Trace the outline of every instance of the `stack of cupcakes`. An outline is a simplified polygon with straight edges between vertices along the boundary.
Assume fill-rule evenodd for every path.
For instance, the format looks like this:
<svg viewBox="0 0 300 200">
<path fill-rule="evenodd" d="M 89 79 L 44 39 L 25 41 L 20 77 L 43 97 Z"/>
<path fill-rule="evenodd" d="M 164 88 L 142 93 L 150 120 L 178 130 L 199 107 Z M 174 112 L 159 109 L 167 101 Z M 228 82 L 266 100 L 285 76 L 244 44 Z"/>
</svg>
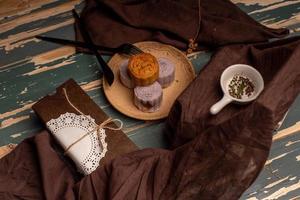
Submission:
<svg viewBox="0 0 300 200">
<path fill-rule="evenodd" d="M 171 85 L 175 78 L 175 66 L 171 61 L 166 58 L 161 58 L 157 59 L 152 55 L 148 53 L 142 53 L 133 56 L 127 61 L 121 64 L 120 69 L 120 78 L 123 85 L 131 89 L 134 89 L 134 103 L 136 107 L 140 110 L 144 112 L 154 112 L 159 110 L 163 97 L 163 89 Z"/>
</svg>

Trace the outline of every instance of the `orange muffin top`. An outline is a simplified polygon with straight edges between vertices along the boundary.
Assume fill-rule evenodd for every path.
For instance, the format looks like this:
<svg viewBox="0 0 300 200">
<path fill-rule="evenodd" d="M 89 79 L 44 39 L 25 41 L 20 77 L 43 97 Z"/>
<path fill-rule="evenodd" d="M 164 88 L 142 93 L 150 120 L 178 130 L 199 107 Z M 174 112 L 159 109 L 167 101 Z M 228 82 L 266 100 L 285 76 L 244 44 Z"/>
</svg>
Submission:
<svg viewBox="0 0 300 200">
<path fill-rule="evenodd" d="M 152 55 L 148 53 L 143 53 L 132 56 L 129 60 L 128 67 L 128 69 L 129 73 L 137 85 L 141 85 L 143 86 L 151 84 L 157 80 L 159 73 L 159 67 L 157 59 Z"/>
</svg>

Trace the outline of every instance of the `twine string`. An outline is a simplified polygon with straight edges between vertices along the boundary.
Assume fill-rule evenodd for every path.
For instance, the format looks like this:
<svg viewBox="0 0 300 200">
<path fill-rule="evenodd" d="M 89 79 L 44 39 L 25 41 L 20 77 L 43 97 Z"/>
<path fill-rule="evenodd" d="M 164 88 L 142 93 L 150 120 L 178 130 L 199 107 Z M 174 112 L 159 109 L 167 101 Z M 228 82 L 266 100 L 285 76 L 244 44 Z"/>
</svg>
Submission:
<svg viewBox="0 0 300 200">
<path fill-rule="evenodd" d="M 121 130 L 123 126 L 123 122 L 119 119 L 113 119 L 109 117 L 109 118 L 104 121 L 100 124 L 99 125 L 97 124 L 89 118 L 79 109 L 70 101 L 69 97 L 65 88 L 63 88 L 63 92 L 66 99 L 70 106 L 73 108 L 79 113 L 86 119 L 94 125 L 95 127 L 94 129 L 86 133 L 69 145 L 65 150 L 64 154 L 67 154 L 69 150 L 72 147 L 79 142 L 84 138 L 89 135 L 95 132 L 96 130 L 99 143 L 100 144 L 101 144 L 99 135 L 101 129 L 107 129 L 117 131 L 117 130 Z M 114 127 L 108 124 L 112 123 L 113 122 L 117 122 L 120 124 L 116 127 Z"/>
</svg>

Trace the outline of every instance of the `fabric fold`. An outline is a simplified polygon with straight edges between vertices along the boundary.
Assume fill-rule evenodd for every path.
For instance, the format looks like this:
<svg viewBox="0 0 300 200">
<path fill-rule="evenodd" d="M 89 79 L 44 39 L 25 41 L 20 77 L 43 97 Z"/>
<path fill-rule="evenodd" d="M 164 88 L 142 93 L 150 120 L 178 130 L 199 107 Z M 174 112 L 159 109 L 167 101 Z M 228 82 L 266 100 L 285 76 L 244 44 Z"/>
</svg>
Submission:
<svg viewBox="0 0 300 200">
<path fill-rule="evenodd" d="M 212 125 L 221 123 L 229 119 L 240 112 L 243 112 L 251 104 L 242 106 L 233 104 L 229 105 L 216 116 L 211 116 L 208 111 L 210 107 L 222 97 L 221 89 L 218 81 L 223 70 L 229 66 L 237 63 L 250 65 L 256 68 L 262 75 L 264 79 L 265 85 L 264 91 L 256 101 L 261 103 L 277 115 L 274 123 L 278 123 L 282 118 L 287 110 L 286 105 L 290 105 L 294 99 L 299 87 L 299 70 L 297 66 L 297 57 L 299 53 L 299 41 L 300 37 L 296 37 L 270 43 L 264 43 L 253 45 L 234 45 L 225 47 L 215 53 L 209 63 L 199 74 L 197 78 L 184 92 L 176 101 L 169 115 L 168 123 L 170 126 L 171 139 L 174 147 L 180 146 L 188 141 L 192 140 L 199 133 Z M 286 93 L 290 93 L 295 95 L 282 95 Z M 210 87 L 201 87 L 205 85 Z"/>
<path fill-rule="evenodd" d="M 288 29 L 274 29 L 264 26 L 253 19 L 228 0 L 217 0 L 213 1 L 207 0 L 191 0 L 187 1 L 179 0 L 159 0 L 129 1 L 93 0 L 89 0 L 81 15 L 93 39 L 96 44 L 111 47 L 116 47 L 126 42 L 133 43 L 143 41 L 156 41 L 169 44 L 183 50 L 188 49 L 189 40 L 193 39 L 198 43 L 200 48 L 215 48 L 221 46 L 238 43 L 254 43 L 267 41 L 272 38 L 278 38 L 286 36 L 289 32 Z M 77 39 L 82 40 L 79 29 L 76 29 Z"/>
<path fill-rule="evenodd" d="M 72 173 L 72 168 L 67 168 L 66 162 L 57 154 L 47 133 L 42 133 L 21 143 L 13 152 L 0 160 L 0 196 L 4 199 L 24 198 L 33 199 L 46 197 L 50 199 L 112 199 L 116 200 L 131 199 L 173 199 L 196 200 L 201 199 L 214 200 L 218 199 L 227 200 L 236 200 L 251 185 L 263 167 L 268 155 L 272 140 L 273 131 L 300 91 L 300 72 L 299 68 L 300 38 L 296 37 L 270 43 L 264 43 L 252 45 L 232 45 L 219 49 L 198 76 L 180 96 L 172 108 L 167 121 L 169 131 L 168 135 L 173 145 L 173 150 L 155 149 L 145 149 L 118 156 L 102 165 L 89 175 L 78 181 Z M 239 63 L 250 64 L 261 73 L 265 81 L 265 89 L 255 101 L 247 105 L 240 105 L 230 104 L 215 116 L 209 115 L 209 109 L 222 95 L 219 84 L 219 79 L 223 70 L 230 65 Z"/>
<path fill-rule="evenodd" d="M 25 140 L 20 144 L 9 154 L 0 160 L 0 199 L 6 199 L 4 200 L 15 199 L 74 199 L 74 194 L 72 188 L 78 179 L 79 177 L 73 174 L 72 168 L 69 167 L 72 165 L 68 160 L 61 155 L 57 153 L 59 148 L 56 143 L 45 130 L 34 137 L 29 138 Z"/>
<path fill-rule="evenodd" d="M 299 38 L 294 38 L 268 44 L 248 45 L 234 45 L 222 48 L 215 54 L 210 62 L 203 70 L 196 79 L 183 93 L 178 99 L 169 116 L 168 120 L 170 141 L 173 141 L 174 151 L 152 149 L 148 149 L 129 154 L 114 160 L 111 165 L 104 166 L 77 184 L 75 191 L 80 187 L 80 192 L 75 192 L 81 199 L 93 199 L 91 188 L 97 188 L 103 196 L 109 199 L 136 199 L 138 195 L 142 199 L 218 199 L 238 199 L 241 195 L 253 182 L 263 167 L 268 155 L 272 140 L 272 134 L 278 122 L 300 92 L 300 71 L 297 66 L 299 61 L 293 58 L 298 57 L 300 42 Z M 209 107 L 221 97 L 219 79 L 223 70 L 230 64 L 243 63 L 251 65 L 260 71 L 265 80 L 265 89 L 258 99 L 248 105 L 229 105 L 217 115 L 213 116 L 209 114 Z M 127 179 L 126 170 L 131 168 L 135 170 L 137 176 L 132 176 Z M 93 181 L 94 187 L 86 185 L 92 180 L 100 178 L 101 182 Z M 111 187 L 108 191 L 105 185 L 108 181 Z M 122 188 L 113 193 L 115 187 Z M 147 161 L 147 165 L 139 164 Z M 149 168 L 156 170 L 150 172 Z M 144 176 L 146 171 L 149 176 Z M 149 153 L 150 157 L 144 154 Z M 155 184 L 151 183 L 155 179 Z"/>
</svg>

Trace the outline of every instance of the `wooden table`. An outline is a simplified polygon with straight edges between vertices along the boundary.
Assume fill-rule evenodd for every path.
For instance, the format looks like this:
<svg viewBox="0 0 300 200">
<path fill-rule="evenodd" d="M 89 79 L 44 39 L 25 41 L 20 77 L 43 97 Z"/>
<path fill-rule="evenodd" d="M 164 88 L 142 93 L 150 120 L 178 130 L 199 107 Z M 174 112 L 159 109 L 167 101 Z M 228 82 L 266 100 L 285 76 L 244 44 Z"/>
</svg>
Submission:
<svg viewBox="0 0 300 200">
<path fill-rule="evenodd" d="M 73 20 L 70 10 L 75 6 L 80 9 L 84 5 L 78 0 L 0 0 L 0 137 L 0 147 L 12 143 L 18 143 L 42 130 L 42 126 L 30 107 L 40 98 L 54 91 L 55 88 L 71 77 L 75 79 L 82 87 L 104 111 L 112 117 L 121 118 L 125 124 L 123 130 L 140 148 L 153 147 L 166 147 L 162 132 L 164 121 L 142 121 L 129 118 L 119 113 L 108 103 L 103 94 L 99 68 L 94 57 L 90 55 L 80 54 L 75 54 L 74 48 L 61 46 L 33 39 L 32 36 L 43 34 L 49 36 L 74 39 Z M 300 97 L 298 97 L 289 112 L 279 132 L 274 134 L 274 140 L 269 158 L 264 169 L 253 185 L 245 192 L 241 199 L 255 200 L 260 199 L 300 199 Z M 291 29 L 293 35 L 300 35 L 300 0 L 233 0 L 236 4 L 251 16 L 262 23 L 271 27 L 287 27 Z M 202 52 L 190 58 L 197 72 L 207 63 L 211 54 L 207 52 Z M 8 150 L 4 146 L 1 151 Z M 108 60 L 109 56 L 104 58 Z"/>
</svg>

